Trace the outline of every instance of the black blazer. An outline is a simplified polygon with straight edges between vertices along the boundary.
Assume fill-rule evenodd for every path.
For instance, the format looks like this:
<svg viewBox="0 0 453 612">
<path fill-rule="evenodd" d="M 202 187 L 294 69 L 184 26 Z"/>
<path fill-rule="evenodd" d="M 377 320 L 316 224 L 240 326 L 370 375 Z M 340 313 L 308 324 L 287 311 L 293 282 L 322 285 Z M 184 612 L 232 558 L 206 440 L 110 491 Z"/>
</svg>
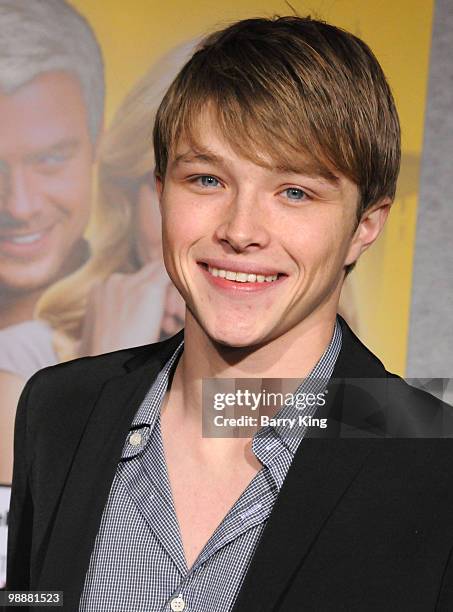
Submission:
<svg viewBox="0 0 453 612">
<path fill-rule="evenodd" d="M 357 338 L 342 319 L 343 343 L 333 374 L 334 379 L 361 378 L 359 385 L 333 381 L 328 403 L 320 411 L 329 418 L 329 428 L 313 430 L 298 449 L 257 548 L 234 607 L 234 612 L 363 611 L 453 611 L 453 440 L 437 438 L 451 414 L 445 404 L 413 388 L 385 370 L 384 366 Z M 7 589 L 64 590 L 64 611 L 76 611 L 95 538 L 129 425 L 151 383 L 182 338 L 183 330 L 167 341 L 90 358 L 84 358 L 42 370 L 27 383 L 18 407 L 15 429 L 14 468 L 9 523 Z M 425 439 L 400 439 L 406 436 L 423 435 Z"/>
</svg>

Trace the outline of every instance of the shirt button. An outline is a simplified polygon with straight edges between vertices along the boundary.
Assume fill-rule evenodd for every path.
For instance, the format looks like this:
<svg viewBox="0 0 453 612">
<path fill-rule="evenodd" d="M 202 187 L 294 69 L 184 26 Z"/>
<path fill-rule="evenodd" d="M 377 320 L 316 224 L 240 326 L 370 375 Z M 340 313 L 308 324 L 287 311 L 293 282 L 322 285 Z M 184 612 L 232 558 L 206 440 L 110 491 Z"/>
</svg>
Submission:
<svg viewBox="0 0 453 612">
<path fill-rule="evenodd" d="M 172 599 L 170 603 L 171 610 L 174 612 L 181 612 L 183 611 L 185 607 L 185 603 L 182 597 L 178 595 L 178 597 Z"/>
<path fill-rule="evenodd" d="M 142 440 L 142 436 L 139 432 L 136 432 L 132 433 L 129 439 L 129 443 L 133 446 L 137 446 L 141 444 Z"/>
</svg>

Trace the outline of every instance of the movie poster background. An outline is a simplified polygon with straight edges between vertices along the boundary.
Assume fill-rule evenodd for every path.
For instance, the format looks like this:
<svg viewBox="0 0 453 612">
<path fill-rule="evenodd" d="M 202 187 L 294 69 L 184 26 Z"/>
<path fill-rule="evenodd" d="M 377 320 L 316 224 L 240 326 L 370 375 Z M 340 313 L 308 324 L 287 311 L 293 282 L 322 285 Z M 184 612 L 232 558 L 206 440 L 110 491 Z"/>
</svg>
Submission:
<svg viewBox="0 0 453 612">
<path fill-rule="evenodd" d="M 349 279 L 342 302 L 342 312 L 365 343 L 380 356 L 388 369 L 402 375 L 406 372 L 418 197 L 434 4 L 431 0 L 366 2 L 359 0 L 324 1 L 314 0 L 309 3 L 295 1 L 291 4 L 301 15 L 308 14 L 328 20 L 357 34 L 369 44 L 381 63 L 392 87 L 401 119 L 403 154 L 398 194 L 385 231 L 373 248 L 364 255 Z M 199 37 L 213 29 L 242 18 L 290 13 L 289 6 L 284 1 L 244 0 L 240 2 L 214 3 L 203 0 L 175 0 L 171 3 L 131 0 L 126 4 L 121 0 L 75 0 L 71 3 L 91 24 L 104 55 L 106 84 L 105 131 L 111 134 L 112 151 L 124 153 L 123 158 L 112 160 L 113 171 L 104 175 L 104 186 L 110 194 L 112 207 L 116 207 L 115 194 L 127 193 L 136 204 L 142 193 L 154 204 L 150 174 L 152 167 L 150 139 L 143 151 L 143 163 L 136 159 L 128 161 L 128 150 L 134 148 L 133 132 L 119 129 L 112 135 L 112 121 L 127 95 L 146 74 L 157 85 L 150 89 L 149 107 L 156 106 L 161 95 Z M 107 275 L 117 275 L 98 298 L 110 304 L 114 301 L 123 305 L 123 320 L 127 323 L 127 297 L 117 298 L 122 294 L 142 295 L 151 281 L 161 283 L 156 263 L 161 258 L 159 217 L 156 205 L 150 214 L 134 218 L 136 256 L 134 261 L 119 258 L 118 266 L 109 271 Z M 87 325 L 102 327 L 103 340 L 97 344 L 99 352 L 132 344 L 143 344 L 174 334 L 182 326 L 180 298 L 166 280 L 167 291 L 148 295 L 148 301 L 161 302 L 160 308 L 146 309 L 146 299 L 142 311 L 134 311 L 134 327 L 122 335 L 109 336 L 122 314 L 106 307 L 97 309 L 98 322 L 89 321 Z M 0 585 L 5 576 L 6 532 L 10 477 L 9 458 L 12 452 L 12 427 L 14 412 L 9 396 L 0 389 L 1 463 L 0 514 Z M 88 243 L 96 241 L 101 221 L 105 219 L 95 205 L 100 192 L 95 182 L 92 192 L 91 219 L 85 234 Z M 92 347 L 80 340 L 77 354 L 57 335 L 54 340 L 62 359 L 94 352 Z M 152 115 L 143 113 L 142 132 L 137 138 L 150 133 Z M 67 294 L 62 299 L 59 317 L 65 313 Z M 126 126 L 127 115 L 115 125 Z M 94 175 L 98 175 L 99 167 L 94 166 Z"/>
</svg>

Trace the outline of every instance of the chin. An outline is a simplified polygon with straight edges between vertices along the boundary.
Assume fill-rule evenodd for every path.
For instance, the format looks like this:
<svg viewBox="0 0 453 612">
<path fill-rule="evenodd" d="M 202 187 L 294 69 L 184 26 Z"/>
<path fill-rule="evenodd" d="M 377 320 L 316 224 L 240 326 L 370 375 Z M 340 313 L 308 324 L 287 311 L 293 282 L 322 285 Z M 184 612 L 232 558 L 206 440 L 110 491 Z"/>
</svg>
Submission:
<svg viewBox="0 0 453 612">
<path fill-rule="evenodd" d="M 217 338 L 213 338 L 217 344 L 219 344 L 223 346 L 233 348 L 244 349 L 253 346 L 254 343 L 249 342 L 245 342 L 237 340 L 221 339 Z"/>
<path fill-rule="evenodd" d="M 6 275 L 4 278 L 0 279 L 0 292 L 10 293 L 12 295 L 23 295 L 46 289 L 46 288 L 57 280 L 57 276 L 56 272 L 49 272 L 45 271 L 44 273 L 39 270 L 34 274 L 30 274 L 31 270 L 28 269 L 26 274 L 22 275 L 16 273 L 14 276 Z"/>
<path fill-rule="evenodd" d="M 234 329 L 222 329 L 215 332 L 208 329 L 206 331 L 210 338 L 217 343 L 234 348 L 246 348 L 260 343 L 262 335 L 255 331 L 250 330 L 248 331 L 241 331 L 236 328 Z"/>
</svg>

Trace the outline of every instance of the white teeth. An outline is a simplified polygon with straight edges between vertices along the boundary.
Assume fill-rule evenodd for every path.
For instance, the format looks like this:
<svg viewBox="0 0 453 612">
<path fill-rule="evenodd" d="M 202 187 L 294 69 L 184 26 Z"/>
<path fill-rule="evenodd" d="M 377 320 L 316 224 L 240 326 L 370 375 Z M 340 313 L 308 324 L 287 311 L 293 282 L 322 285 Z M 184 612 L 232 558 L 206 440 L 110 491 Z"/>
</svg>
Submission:
<svg viewBox="0 0 453 612">
<path fill-rule="evenodd" d="M 239 282 L 272 282 L 278 279 L 278 274 L 272 275 L 267 276 L 258 274 L 258 275 L 251 273 L 250 274 L 243 272 L 236 272 L 222 269 L 218 269 L 213 267 L 208 266 L 208 270 L 213 276 L 223 278 L 234 281 Z"/>
<path fill-rule="evenodd" d="M 248 274 L 246 273 L 236 273 L 236 280 L 240 282 L 247 282 Z"/>
<path fill-rule="evenodd" d="M 34 233 L 36 234 L 31 234 L 23 236 L 18 236 L 10 238 L 8 240 L 16 244 L 29 244 L 37 241 L 42 238 L 42 233 Z"/>
</svg>

